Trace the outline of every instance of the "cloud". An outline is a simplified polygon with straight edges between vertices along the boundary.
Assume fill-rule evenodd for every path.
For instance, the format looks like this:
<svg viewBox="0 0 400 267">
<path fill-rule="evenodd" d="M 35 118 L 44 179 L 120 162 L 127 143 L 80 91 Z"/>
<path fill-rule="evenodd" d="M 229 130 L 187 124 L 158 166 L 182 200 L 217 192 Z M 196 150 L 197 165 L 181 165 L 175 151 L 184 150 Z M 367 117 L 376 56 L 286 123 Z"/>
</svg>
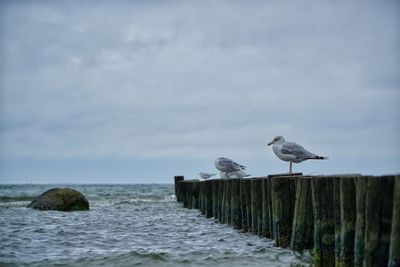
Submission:
<svg viewBox="0 0 400 267">
<path fill-rule="evenodd" d="M 212 159 L 221 155 L 257 161 L 275 157 L 264 146 L 275 134 L 283 134 L 290 140 L 305 144 L 329 156 L 354 158 L 363 155 L 384 158 L 399 158 L 399 63 L 398 5 L 396 1 L 377 4 L 372 2 L 322 3 L 316 1 L 295 3 L 283 1 L 276 2 L 204 1 L 140 2 L 120 1 L 116 3 L 100 2 L 95 6 L 90 2 L 51 3 L 46 1 L 24 3 L 2 2 L 1 55 L 5 59 L 0 67 L 1 99 L 0 159 L 66 159 L 126 158 L 137 159 Z"/>
</svg>

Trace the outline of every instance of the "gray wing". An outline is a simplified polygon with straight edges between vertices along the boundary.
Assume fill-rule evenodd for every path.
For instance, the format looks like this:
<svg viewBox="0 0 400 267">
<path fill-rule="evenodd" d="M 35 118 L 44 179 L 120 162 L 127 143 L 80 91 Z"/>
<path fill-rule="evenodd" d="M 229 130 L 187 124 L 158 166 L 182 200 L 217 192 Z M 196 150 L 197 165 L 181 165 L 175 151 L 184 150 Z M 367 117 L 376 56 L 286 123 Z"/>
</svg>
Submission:
<svg viewBox="0 0 400 267">
<path fill-rule="evenodd" d="M 216 165 L 217 169 L 224 172 L 228 172 L 239 171 L 245 169 L 245 166 L 239 164 L 227 158 L 219 158 Z"/>
<path fill-rule="evenodd" d="M 281 150 L 281 151 L 283 154 L 287 154 L 294 155 L 297 159 L 302 160 L 308 159 L 310 158 L 314 158 L 315 156 L 314 154 L 308 151 L 302 147 L 302 146 L 295 143 L 290 142 L 286 142 L 282 145 Z"/>
</svg>

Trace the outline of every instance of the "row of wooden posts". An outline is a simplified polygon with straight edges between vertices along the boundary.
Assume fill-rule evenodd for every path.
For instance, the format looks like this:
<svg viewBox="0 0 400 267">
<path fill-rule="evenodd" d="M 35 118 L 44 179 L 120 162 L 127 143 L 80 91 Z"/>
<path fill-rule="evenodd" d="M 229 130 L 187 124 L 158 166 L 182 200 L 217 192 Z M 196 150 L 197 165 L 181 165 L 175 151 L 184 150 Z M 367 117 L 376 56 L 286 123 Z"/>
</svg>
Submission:
<svg viewBox="0 0 400 267">
<path fill-rule="evenodd" d="M 300 252 L 310 249 L 314 266 L 387 266 L 391 267 L 400 266 L 400 176 L 382 176 L 378 177 L 354 175 L 332 176 L 274 176 L 245 179 L 215 179 L 203 181 L 193 180 L 184 180 L 184 176 L 175 176 L 175 190 L 177 201 L 182 202 L 185 208 L 199 209 L 206 218 L 214 218 L 219 222 L 229 224 L 236 228 L 275 240 L 277 246 L 290 248 Z"/>
</svg>

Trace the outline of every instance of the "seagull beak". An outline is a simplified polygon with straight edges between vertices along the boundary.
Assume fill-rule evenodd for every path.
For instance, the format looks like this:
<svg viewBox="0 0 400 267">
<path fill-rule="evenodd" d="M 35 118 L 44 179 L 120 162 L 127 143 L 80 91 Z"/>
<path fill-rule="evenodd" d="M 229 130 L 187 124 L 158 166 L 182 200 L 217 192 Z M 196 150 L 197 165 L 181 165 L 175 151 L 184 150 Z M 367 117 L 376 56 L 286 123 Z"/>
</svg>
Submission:
<svg viewBox="0 0 400 267">
<path fill-rule="evenodd" d="M 274 142 L 270 142 L 269 144 L 268 142 L 268 146 L 272 145 L 273 143 Z"/>
</svg>

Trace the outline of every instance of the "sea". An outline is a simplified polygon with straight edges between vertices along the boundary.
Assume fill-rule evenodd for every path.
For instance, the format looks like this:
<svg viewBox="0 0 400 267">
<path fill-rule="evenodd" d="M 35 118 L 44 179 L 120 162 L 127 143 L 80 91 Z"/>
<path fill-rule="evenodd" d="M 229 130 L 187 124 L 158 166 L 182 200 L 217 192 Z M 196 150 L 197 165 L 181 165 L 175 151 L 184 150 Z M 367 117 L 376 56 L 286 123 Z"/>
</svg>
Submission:
<svg viewBox="0 0 400 267">
<path fill-rule="evenodd" d="M 174 186 L 170 184 L 89 185 L 0 185 L 0 266 L 164 266 L 307 266 L 304 257 L 286 249 L 275 247 L 273 241 L 217 222 L 213 218 L 207 219 L 197 210 L 185 209 L 176 200 L 174 193 Z M 70 212 L 52 211 L 41 211 L 25 207 L 43 192 L 56 187 L 68 187 L 79 191 L 89 200 L 91 210 Z"/>
</svg>

